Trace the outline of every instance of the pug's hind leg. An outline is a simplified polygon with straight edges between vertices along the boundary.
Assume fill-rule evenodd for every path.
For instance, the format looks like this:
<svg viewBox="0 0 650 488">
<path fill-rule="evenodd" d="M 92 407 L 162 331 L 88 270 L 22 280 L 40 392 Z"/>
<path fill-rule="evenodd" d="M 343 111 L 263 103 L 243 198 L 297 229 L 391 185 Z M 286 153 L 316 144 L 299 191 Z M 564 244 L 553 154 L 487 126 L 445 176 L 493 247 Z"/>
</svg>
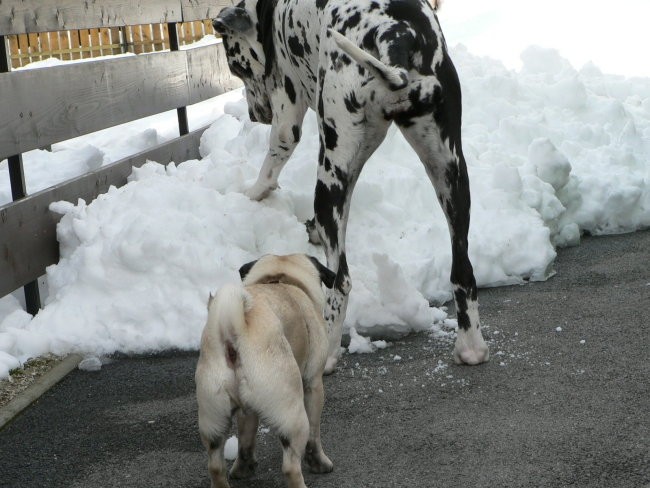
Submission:
<svg viewBox="0 0 650 488">
<path fill-rule="evenodd" d="M 304 385 L 304 403 L 309 422 L 309 438 L 306 447 L 304 458 L 312 473 L 330 473 L 333 469 L 333 463 L 326 455 L 323 450 L 320 435 L 320 425 L 322 409 L 324 404 L 324 389 L 321 375 Z"/>
<path fill-rule="evenodd" d="M 211 480 L 211 488 L 230 488 L 226 475 L 226 465 L 224 457 L 224 437 L 215 435 L 209 438 L 201 434 L 201 439 L 208 452 L 208 468 Z"/>
<path fill-rule="evenodd" d="M 309 423 L 306 415 L 303 410 L 303 415 L 296 419 L 292 429 L 288 432 L 280 432 L 280 439 L 283 450 L 283 457 L 282 470 L 287 482 L 287 488 L 306 488 L 301 468 L 301 462 L 309 435 Z"/>
<path fill-rule="evenodd" d="M 246 412 L 239 410 L 237 415 L 238 435 L 239 444 L 238 455 L 230 471 L 230 476 L 235 479 L 247 478 L 253 475 L 257 464 L 255 456 L 255 445 L 256 437 L 259 421 L 258 416 L 252 412 Z"/>
</svg>

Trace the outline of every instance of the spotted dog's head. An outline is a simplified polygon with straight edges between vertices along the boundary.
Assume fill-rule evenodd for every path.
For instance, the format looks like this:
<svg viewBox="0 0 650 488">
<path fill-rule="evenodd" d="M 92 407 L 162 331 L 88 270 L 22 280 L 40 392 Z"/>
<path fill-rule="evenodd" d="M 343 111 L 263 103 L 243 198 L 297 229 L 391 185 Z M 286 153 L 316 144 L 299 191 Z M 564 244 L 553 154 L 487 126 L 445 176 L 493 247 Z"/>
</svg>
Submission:
<svg viewBox="0 0 650 488">
<path fill-rule="evenodd" d="M 270 124 L 272 120 L 272 112 L 266 84 L 273 62 L 272 56 L 273 50 L 271 29 L 274 0 L 244 0 L 235 6 L 222 9 L 219 14 L 213 21 L 213 26 L 216 32 L 222 36 L 230 69 L 233 74 L 242 79 L 245 89 L 251 120 L 263 123 Z"/>
</svg>

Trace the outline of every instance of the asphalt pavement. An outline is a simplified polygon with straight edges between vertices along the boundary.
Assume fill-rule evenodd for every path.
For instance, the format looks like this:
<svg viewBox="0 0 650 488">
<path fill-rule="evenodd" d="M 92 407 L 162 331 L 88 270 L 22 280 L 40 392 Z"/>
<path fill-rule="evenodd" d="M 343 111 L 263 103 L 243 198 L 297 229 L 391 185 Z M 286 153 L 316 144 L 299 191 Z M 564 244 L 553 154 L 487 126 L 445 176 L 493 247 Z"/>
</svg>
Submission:
<svg viewBox="0 0 650 488">
<path fill-rule="evenodd" d="M 650 366 L 650 231 L 623 235 L 583 239 L 581 246 L 560 250 L 554 267 L 558 274 L 546 282 L 480 290 L 481 315 L 491 352 L 491 362 L 474 368 L 452 365 L 450 341 L 424 333 L 408 336 L 373 354 L 345 355 L 335 374 L 325 379 L 326 401 L 322 425 L 323 447 L 336 466 L 333 473 L 322 475 L 304 474 L 309 488 L 460 487 L 650 487 Z M 198 354 L 176 352 L 149 357 L 117 357 L 98 372 L 73 371 L 0 431 L 0 486 L 8 488 L 50 487 L 55 488 L 148 487 L 208 488 L 207 457 L 199 441 L 193 376 Z M 258 469 L 252 480 L 232 481 L 232 488 L 283 488 L 280 442 L 265 430 L 258 435 Z"/>
</svg>

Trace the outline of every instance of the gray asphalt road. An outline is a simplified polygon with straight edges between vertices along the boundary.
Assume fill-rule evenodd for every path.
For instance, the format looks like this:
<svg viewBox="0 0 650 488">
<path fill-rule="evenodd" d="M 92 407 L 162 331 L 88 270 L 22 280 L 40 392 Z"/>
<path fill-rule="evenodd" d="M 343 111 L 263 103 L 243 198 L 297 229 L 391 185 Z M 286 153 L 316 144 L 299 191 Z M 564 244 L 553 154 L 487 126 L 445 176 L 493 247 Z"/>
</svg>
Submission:
<svg viewBox="0 0 650 488">
<path fill-rule="evenodd" d="M 558 274 L 548 282 L 485 290 L 480 295 L 482 317 L 493 356 L 489 363 L 475 368 L 451 365 L 451 344 L 424 334 L 413 335 L 376 354 L 346 355 L 336 374 L 326 379 L 327 398 L 322 427 L 324 448 L 336 465 L 333 474 L 305 476 L 309 488 L 340 487 L 644 487 L 650 485 L 649 394 L 650 231 L 627 235 L 585 239 L 580 247 L 561 250 L 555 266 Z M 177 353 L 151 358 L 118 358 L 95 374 L 76 370 L 0 433 L 0 486 L 5 487 L 185 487 L 208 488 L 206 457 L 198 440 L 193 379 L 196 354 Z M 280 445 L 271 433 L 259 434 L 258 471 L 252 481 L 232 482 L 232 487 L 282 488 Z"/>
</svg>

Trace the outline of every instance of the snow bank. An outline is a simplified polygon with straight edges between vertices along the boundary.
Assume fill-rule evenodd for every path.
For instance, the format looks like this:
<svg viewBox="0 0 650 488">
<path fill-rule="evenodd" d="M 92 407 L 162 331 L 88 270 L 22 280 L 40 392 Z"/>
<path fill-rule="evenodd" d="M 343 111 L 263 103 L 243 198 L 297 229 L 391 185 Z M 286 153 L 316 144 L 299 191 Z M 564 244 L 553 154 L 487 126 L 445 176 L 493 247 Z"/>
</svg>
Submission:
<svg viewBox="0 0 650 488">
<path fill-rule="evenodd" d="M 0 378 L 18 362 L 40 353 L 77 351 L 100 356 L 114 351 L 137 352 L 175 347 L 196 349 L 205 318 L 208 294 L 226 282 L 238 280 L 237 267 L 263 253 L 308 252 L 322 257 L 321 249 L 308 244 L 303 222 L 311 216 L 318 146 L 315 115 L 309 112 L 304 124 L 303 139 L 280 177 L 280 189 L 262 203 L 249 201 L 240 192 L 254 181 L 267 148 L 270 127 L 250 122 L 241 95 L 238 100 L 218 109 L 225 113 L 203 134 L 200 160 L 162 166 L 152 162 L 134 172 L 127 186 L 109 191 L 90 204 L 57 203 L 51 208 L 64 215 L 58 228 L 62 256 L 59 264 L 47 268 L 49 295 L 44 309 L 33 319 L 16 307 L 13 296 L 0 301 L 5 313 L 0 324 Z M 582 231 L 597 234 L 632 231 L 650 225 L 650 80 L 607 76 L 591 65 L 577 71 L 555 51 L 531 47 L 522 54 L 523 68 L 515 73 L 492 59 L 474 57 L 461 47 L 452 52 L 464 87 L 464 146 L 473 193 L 469 251 L 480 287 L 544 280 L 551 275 L 556 246 L 578 244 Z M 348 261 L 353 281 L 346 326 L 355 328 L 353 346 L 361 351 L 373 347 L 356 333 L 386 336 L 434 327 L 441 335 L 450 321 L 444 311 L 427 305 L 451 299 L 449 282 L 451 255 L 447 226 L 423 167 L 395 127 L 363 171 L 353 199 L 348 232 Z M 87 140 L 39 156 L 65 159 L 66 154 L 79 165 L 91 167 L 105 160 L 107 147 L 119 152 L 122 145 L 147 145 L 155 135 L 144 130 L 126 140 L 114 132 L 96 145 Z"/>
</svg>

